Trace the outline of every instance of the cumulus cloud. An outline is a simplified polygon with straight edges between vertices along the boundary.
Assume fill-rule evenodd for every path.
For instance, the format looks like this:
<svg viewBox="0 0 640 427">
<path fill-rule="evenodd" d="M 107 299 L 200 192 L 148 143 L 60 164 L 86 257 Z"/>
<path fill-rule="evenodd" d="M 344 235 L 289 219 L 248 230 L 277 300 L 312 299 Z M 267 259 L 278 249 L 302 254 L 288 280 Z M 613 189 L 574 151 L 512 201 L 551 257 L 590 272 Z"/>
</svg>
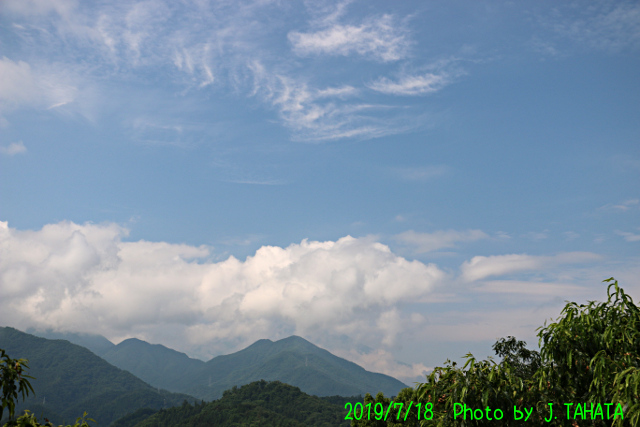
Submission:
<svg viewBox="0 0 640 427">
<path fill-rule="evenodd" d="M 595 261 L 601 258 L 599 255 L 588 252 L 569 252 L 555 255 L 556 256 L 538 256 L 523 254 L 517 254 L 490 256 L 478 256 L 474 257 L 469 261 L 464 262 L 461 267 L 462 278 L 467 281 L 481 280 L 487 277 L 494 276 L 505 275 L 518 272 L 536 270 L 544 270 L 564 264 L 581 263 L 585 263 Z"/>
<path fill-rule="evenodd" d="M 200 355 L 205 357 L 237 349 L 238 342 L 245 345 L 261 338 L 280 338 L 297 333 L 319 343 L 327 336 L 348 335 L 357 343 L 363 336 L 374 346 L 384 348 L 393 345 L 407 322 L 413 322 L 397 310 L 397 304 L 427 298 L 437 284 L 444 280 L 445 275 L 436 265 L 407 260 L 392 253 L 388 247 L 370 239 L 346 236 L 336 241 L 306 241 L 286 247 L 265 246 L 243 261 L 232 257 L 220 262 L 213 262 L 211 247 L 146 241 L 126 242 L 127 230 L 115 224 L 77 224 L 70 222 L 50 224 L 37 231 L 21 231 L 10 228 L 6 222 L 0 222 L 0 323 L 24 328 L 33 327 L 100 333 L 114 340 L 135 336 L 186 351 L 200 348 Z"/>
<path fill-rule="evenodd" d="M 329 27 L 312 33 L 304 33 L 293 31 L 287 35 L 292 45 L 294 52 L 300 55 L 322 54 L 348 56 L 353 54 L 357 54 L 370 59 L 386 62 L 399 60 L 405 57 L 408 50 L 409 42 L 391 15 L 384 15 L 377 18 L 372 18 L 359 25 L 345 25 L 333 22 Z"/>
<path fill-rule="evenodd" d="M 21 141 L 11 143 L 7 146 L 0 146 L 0 153 L 1 153 L 8 156 L 13 156 L 19 154 L 26 153 L 27 149 L 25 145 L 24 145 L 22 141 Z"/>
<path fill-rule="evenodd" d="M 442 248 L 451 248 L 460 242 L 466 242 L 475 241 L 488 238 L 489 236 L 481 230 L 471 230 L 463 231 L 449 230 L 437 231 L 433 233 L 420 233 L 412 230 L 408 230 L 395 236 L 396 241 L 415 247 L 416 253 L 423 253 L 432 252 Z"/>
</svg>

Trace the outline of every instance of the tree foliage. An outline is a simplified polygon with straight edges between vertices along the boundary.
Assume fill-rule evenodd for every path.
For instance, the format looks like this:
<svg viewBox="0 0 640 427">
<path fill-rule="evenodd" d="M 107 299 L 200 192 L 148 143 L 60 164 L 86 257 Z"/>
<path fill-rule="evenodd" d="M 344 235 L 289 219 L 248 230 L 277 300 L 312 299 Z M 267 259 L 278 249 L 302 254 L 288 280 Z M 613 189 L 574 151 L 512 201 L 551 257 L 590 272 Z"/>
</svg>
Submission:
<svg viewBox="0 0 640 427">
<path fill-rule="evenodd" d="M 33 378 L 23 373 L 24 369 L 28 367 L 26 359 L 12 359 L 6 354 L 5 350 L 0 349 L 0 375 L 2 398 L 2 406 L 0 409 L 0 418 L 1 420 L 6 407 L 9 413 L 9 417 L 13 418 L 15 411 L 15 405 L 18 398 L 18 394 L 21 394 L 23 401 L 29 393 L 34 391 L 28 379 Z"/>
<path fill-rule="evenodd" d="M 173 427 L 177 426 L 204 427 L 221 425 L 228 426 L 294 427 L 311 426 L 325 427 L 348 426 L 349 424 L 345 419 L 344 405 L 330 402 L 339 398 L 335 397 L 328 399 L 308 395 L 296 387 L 276 381 L 270 382 L 262 380 L 239 387 L 234 387 L 225 391 L 221 399 L 211 402 L 192 405 L 185 401 L 181 406 L 162 410 L 140 422 L 133 418 L 131 422 L 120 420 L 116 422 L 119 426 L 136 427 Z"/>
<path fill-rule="evenodd" d="M 45 424 L 40 424 L 34 414 L 33 415 L 27 409 L 24 414 L 16 419 L 14 419 L 16 403 L 20 394 L 23 401 L 29 394 L 34 392 L 29 380 L 34 378 L 24 373 L 25 369 L 29 368 L 27 359 L 13 359 L 9 357 L 4 349 L 0 349 L 0 385 L 2 393 L 2 406 L 0 409 L 0 419 L 2 419 L 5 407 L 8 409 L 9 416 L 9 420 L 3 427 L 55 427 L 53 423 L 45 419 Z M 88 421 L 94 421 L 86 417 L 86 411 L 83 416 L 77 419 L 75 425 L 66 427 L 89 427 Z"/>
<path fill-rule="evenodd" d="M 511 426 L 516 425 L 575 426 L 637 426 L 640 420 L 640 311 L 614 278 L 603 281 L 608 283 L 606 302 L 591 302 L 579 305 L 574 302 L 568 302 L 555 322 L 538 328 L 540 352 L 526 349 L 527 344 L 512 337 L 504 338 L 494 344 L 493 349 L 501 359 L 498 363 L 491 357 L 486 360 L 476 360 L 471 353 L 466 355 L 466 362 L 462 368 L 447 360 L 444 367 L 436 367 L 415 390 L 405 389 L 393 401 L 379 394 L 374 401 L 368 394 L 364 401 L 381 402 L 386 410 L 390 402 L 403 402 L 405 410 L 410 404 L 433 405 L 429 420 L 423 416 L 417 421 L 417 412 L 408 415 L 391 410 L 386 422 L 362 419 L 352 422 L 352 427 L 414 425 L 446 427 L 461 426 Z M 484 410 L 490 408 L 491 421 L 485 417 L 453 416 L 464 408 Z M 604 417 L 581 411 L 585 406 L 612 404 L 609 418 L 603 410 Z M 519 415 L 531 410 L 529 419 L 515 420 L 517 410 Z M 493 417 L 497 408 L 504 414 L 500 421 Z M 549 402 L 554 404 L 554 418 L 549 418 Z M 615 408 L 621 408 L 623 416 L 614 417 Z M 573 411 L 577 404 L 582 405 L 579 413 Z M 569 409 L 569 417 L 565 403 L 574 403 Z"/>
</svg>

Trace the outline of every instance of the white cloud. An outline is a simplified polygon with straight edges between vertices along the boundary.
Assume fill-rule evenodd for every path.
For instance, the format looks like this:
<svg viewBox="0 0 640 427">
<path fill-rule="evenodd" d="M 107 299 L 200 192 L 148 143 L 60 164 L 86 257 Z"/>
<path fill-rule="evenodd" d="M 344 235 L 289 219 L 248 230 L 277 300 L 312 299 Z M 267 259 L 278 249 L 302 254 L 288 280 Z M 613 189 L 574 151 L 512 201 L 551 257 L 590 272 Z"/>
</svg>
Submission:
<svg viewBox="0 0 640 427">
<path fill-rule="evenodd" d="M 29 64 L 23 61 L 14 61 L 4 56 L 0 61 L 0 114 L 7 111 L 23 107 L 55 108 L 72 102 L 76 96 L 77 88 L 65 82 L 65 78 L 55 68 L 34 70 Z"/>
<path fill-rule="evenodd" d="M 432 367 L 428 367 L 422 363 L 407 364 L 398 362 L 394 357 L 392 353 L 384 349 L 379 349 L 366 353 L 361 353 L 354 350 L 350 351 L 335 350 L 334 354 L 352 361 L 362 366 L 366 366 L 368 370 L 385 374 L 398 379 L 413 388 L 415 382 L 424 382 L 426 374 L 432 370 Z"/>
<path fill-rule="evenodd" d="M 15 62 L 5 57 L 0 60 L 0 113 L 4 110 L 17 107 L 26 104 L 30 104 L 37 103 L 40 97 L 40 92 L 31 71 L 31 67 L 26 62 L 22 61 Z"/>
<path fill-rule="evenodd" d="M 0 63 L 0 110 L 24 106 L 43 108 L 57 108 L 74 102 L 72 110 L 95 121 L 86 104 L 88 86 L 97 94 L 114 88 L 97 89 L 105 82 L 134 81 L 148 71 L 164 83 L 177 84 L 182 97 L 193 89 L 205 91 L 228 90 L 238 95 L 257 95 L 267 106 L 277 111 L 281 123 L 292 131 L 293 140 L 320 141 L 350 138 L 367 139 L 400 133 L 422 127 L 431 122 L 425 113 L 399 106 L 379 105 L 361 97 L 374 94 L 353 83 L 363 81 L 352 74 L 332 77 L 334 82 L 324 87 L 317 84 L 322 68 L 308 69 L 296 54 L 356 55 L 361 59 L 387 62 L 406 58 L 410 44 L 405 23 L 391 15 L 365 17 L 357 23 L 341 23 L 348 2 L 326 6 L 307 5 L 313 17 L 308 23 L 312 32 L 288 32 L 294 51 L 273 41 L 275 35 L 285 27 L 289 10 L 276 1 L 251 1 L 199 3 L 187 7 L 179 2 L 147 1 L 106 3 L 91 7 L 76 7 L 78 2 L 58 0 L 50 5 L 38 0 L 29 0 L 37 12 L 30 13 L 16 1 L 11 1 L 11 8 L 25 15 L 13 27 L 21 36 L 42 45 L 57 62 L 48 64 L 12 63 L 4 66 L 10 78 L 3 76 Z M 134 107 L 151 96 L 141 84 Z M 98 100 L 105 106 L 107 97 L 89 96 L 94 103 Z M 158 117 L 153 121 L 164 122 L 166 118 Z M 85 58 L 80 67 L 76 58 Z M 413 91 L 426 91 L 424 85 Z"/>
<path fill-rule="evenodd" d="M 613 205 L 609 204 L 601 207 L 600 209 L 604 210 L 620 212 L 625 212 L 640 206 L 640 199 L 629 199 L 619 204 Z"/>
<path fill-rule="evenodd" d="M 609 203 L 600 207 L 596 209 L 596 214 L 599 215 L 607 214 L 622 215 L 628 215 L 640 212 L 640 199 L 635 198 L 631 198 L 618 203 Z M 625 236 L 625 239 L 629 241 L 627 237 L 633 238 L 631 234 L 617 230 L 613 231 L 618 235 Z M 603 236 L 599 236 L 597 241 L 604 241 L 605 237 Z"/>
<path fill-rule="evenodd" d="M 473 230 L 461 231 L 451 230 L 437 231 L 433 233 L 419 233 L 412 230 L 409 230 L 395 236 L 395 240 L 408 245 L 414 246 L 417 253 L 423 253 L 432 252 L 442 248 L 448 248 L 455 247 L 457 243 L 475 241 L 488 238 L 489 236 L 481 230 Z"/>
<path fill-rule="evenodd" d="M 557 296 L 565 297 L 569 295 L 574 295 L 579 294 L 584 291 L 583 287 L 571 284 L 551 282 L 518 281 L 514 280 L 494 280 L 492 281 L 484 281 L 478 286 L 474 288 L 475 291 L 488 293 L 509 294 L 517 294 L 544 298 L 547 299 Z"/>
<path fill-rule="evenodd" d="M 636 49 L 640 47 L 640 3 L 633 1 L 600 1 L 587 3 L 579 2 L 563 4 L 553 9 L 553 16 L 542 18 L 542 23 L 560 35 L 592 48 L 613 51 L 619 51 L 627 48 Z"/>
<path fill-rule="evenodd" d="M 446 276 L 436 265 L 407 260 L 392 253 L 388 247 L 369 239 L 358 239 L 347 236 L 336 241 L 303 241 L 285 248 L 265 246 L 244 261 L 232 257 L 220 262 L 211 261 L 211 248 L 161 242 L 123 242 L 128 230 L 114 224 L 80 225 L 69 222 L 48 225 L 37 231 L 17 231 L 0 222 L 0 323 L 26 328 L 31 326 L 99 333 L 115 340 L 130 336 L 136 336 L 186 351 L 200 346 L 205 356 L 236 349 L 238 339 L 247 344 L 264 337 L 279 338 L 296 333 L 317 342 L 328 336 L 348 334 L 356 339 L 364 337 L 377 347 L 389 347 L 409 320 L 398 313 L 397 304 L 425 298 Z M 179 333 L 166 334 L 167 329 Z"/>
<path fill-rule="evenodd" d="M 385 62 L 396 61 L 405 57 L 408 51 L 409 43 L 404 33 L 397 25 L 393 16 L 389 15 L 384 15 L 378 18 L 371 18 L 359 26 L 338 24 L 334 22 L 327 28 L 311 33 L 304 33 L 293 31 L 287 35 L 292 45 L 294 52 L 300 55 L 322 54 L 348 56 L 354 54 L 365 56 L 366 58 Z"/>
<path fill-rule="evenodd" d="M 313 141 L 333 140 L 347 138 L 373 138 L 405 131 L 423 125 L 400 116 L 392 117 L 380 113 L 389 113 L 390 106 L 351 102 L 345 99 L 357 92 L 352 86 L 332 87 L 321 89 L 310 88 L 307 83 L 299 79 L 271 72 L 260 61 L 252 61 L 249 66 L 253 76 L 253 87 L 252 94 L 260 97 L 277 109 L 285 125 L 292 130 L 295 139 Z"/>
<path fill-rule="evenodd" d="M 625 232 L 616 230 L 615 233 L 623 237 L 624 237 L 625 240 L 629 242 L 633 242 L 640 241 L 640 234 L 636 234 L 629 232 Z"/>
<path fill-rule="evenodd" d="M 14 142 L 5 147 L 6 146 L 0 146 L 0 153 L 1 153 L 8 156 L 13 156 L 17 154 L 27 153 L 27 149 L 26 147 L 21 140 L 17 142 Z"/>
<path fill-rule="evenodd" d="M 474 281 L 483 279 L 492 276 L 498 276 L 525 271 L 539 270 L 543 271 L 557 266 L 562 264 L 583 263 L 591 262 L 601 259 L 599 255 L 587 252 L 571 252 L 567 253 L 563 253 L 553 256 L 537 256 L 522 254 L 517 254 L 490 256 L 478 256 L 474 257 L 469 261 L 464 262 L 461 267 L 462 278 L 467 281 Z"/>
<path fill-rule="evenodd" d="M 70 14 L 77 5 L 77 0 L 4 0 L 2 6 L 5 11 L 26 15 L 45 15 L 55 11 L 58 15 L 65 17 L 69 16 Z"/>
<path fill-rule="evenodd" d="M 393 81 L 385 77 L 383 77 L 369 84 L 369 88 L 382 93 L 396 95 L 423 95 L 433 93 L 439 91 L 451 82 L 450 76 L 445 73 L 437 74 L 428 73 L 421 75 L 402 76 L 398 81 Z"/>
<path fill-rule="evenodd" d="M 338 87 L 331 87 L 321 90 L 317 90 L 316 95 L 317 98 L 332 97 L 343 97 L 352 96 L 357 94 L 358 90 L 352 86 L 348 85 Z"/>
<path fill-rule="evenodd" d="M 503 240 L 507 240 L 511 239 L 511 237 L 507 232 L 503 231 L 498 231 L 496 234 L 496 238 L 505 241 Z"/>
</svg>

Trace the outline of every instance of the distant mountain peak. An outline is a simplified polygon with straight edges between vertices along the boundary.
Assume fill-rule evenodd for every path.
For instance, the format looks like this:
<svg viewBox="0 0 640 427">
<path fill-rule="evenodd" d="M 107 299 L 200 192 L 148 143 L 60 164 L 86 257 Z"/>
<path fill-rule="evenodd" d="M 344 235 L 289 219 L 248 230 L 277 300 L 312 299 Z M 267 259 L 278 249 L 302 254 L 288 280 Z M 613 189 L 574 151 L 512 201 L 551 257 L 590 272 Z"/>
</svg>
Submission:
<svg viewBox="0 0 640 427">
<path fill-rule="evenodd" d="M 304 342 L 309 344 L 313 344 L 311 342 L 299 336 L 295 335 L 292 335 L 290 336 L 277 341 L 275 342 L 286 342 L 291 341 Z"/>
</svg>

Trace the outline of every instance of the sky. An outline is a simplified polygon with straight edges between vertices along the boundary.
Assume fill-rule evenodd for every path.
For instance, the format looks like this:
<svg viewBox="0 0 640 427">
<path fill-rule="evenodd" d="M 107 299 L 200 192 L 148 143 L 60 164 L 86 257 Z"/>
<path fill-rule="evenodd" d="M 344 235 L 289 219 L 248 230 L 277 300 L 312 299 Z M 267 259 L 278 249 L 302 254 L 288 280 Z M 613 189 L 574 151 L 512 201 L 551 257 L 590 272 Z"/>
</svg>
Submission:
<svg viewBox="0 0 640 427">
<path fill-rule="evenodd" d="M 640 8 L 638 1 L 443 1 L 99 0 L 1 0 L 0 5 L 0 325 L 101 334 L 116 343 L 131 336 L 167 346 L 204 360 L 241 349 L 261 338 L 280 339 L 295 334 L 371 370 L 393 375 L 408 384 L 423 379 L 426 371 L 470 352 L 482 359 L 492 354 L 491 345 L 501 337 L 514 336 L 537 348 L 537 328 L 558 317 L 566 301 L 606 300 L 605 279 L 613 276 L 636 301 L 640 299 Z"/>
</svg>

